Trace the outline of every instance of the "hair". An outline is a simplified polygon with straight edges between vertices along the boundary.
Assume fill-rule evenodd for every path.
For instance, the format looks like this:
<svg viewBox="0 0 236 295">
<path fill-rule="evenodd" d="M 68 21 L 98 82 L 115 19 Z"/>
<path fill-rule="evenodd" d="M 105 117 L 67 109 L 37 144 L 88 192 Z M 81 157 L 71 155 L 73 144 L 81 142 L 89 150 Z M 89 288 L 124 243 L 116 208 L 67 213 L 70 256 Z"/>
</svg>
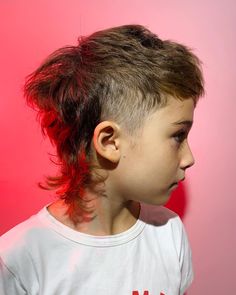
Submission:
<svg viewBox="0 0 236 295">
<path fill-rule="evenodd" d="M 97 125 L 104 120 L 113 120 L 125 127 L 131 135 L 142 125 L 144 120 L 151 111 L 166 104 L 168 95 L 181 100 L 192 98 L 195 104 L 204 93 L 203 78 L 200 61 L 188 47 L 169 40 L 162 40 L 146 28 L 140 25 L 125 25 L 96 32 L 87 37 L 80 37 L 76 46 L 66 46 L 55 51 L 31 74 L 27 78 L 24 89 L 25 97 L 28 105 L 37 111 L 37 118 L 40 122 L 43 135 L 48 136 L 51 142 L 56 147 L 58 162 L 54 164 L 60 165 L 60 173 L 56 176 L 47 176 L 45 184 L 38 183 L 41 188 L 49 190 L 57 190 L 57 194 L 68 203 L 79 202 L 81 209 L 87 211 L 83 206 L 85 200 L 83 190 L 92 183 L 91 175 L 92 167 L 90 160 L 90 148 L 94 130 Z"/>
</svg>

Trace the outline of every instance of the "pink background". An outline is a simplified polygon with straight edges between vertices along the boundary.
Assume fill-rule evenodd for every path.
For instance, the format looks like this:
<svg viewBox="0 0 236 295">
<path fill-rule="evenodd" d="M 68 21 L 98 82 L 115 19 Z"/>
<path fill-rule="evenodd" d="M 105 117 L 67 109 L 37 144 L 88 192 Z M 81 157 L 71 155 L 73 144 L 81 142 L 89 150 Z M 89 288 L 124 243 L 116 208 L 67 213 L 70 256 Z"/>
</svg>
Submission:
<svg viewBox="0 0 236 295">
<path fill-rule="evenodd" d="M 38 1 L 24 0 L 1 0 L 0 5 L 0 45 L 0 88 L 1 92 L 0 105 L 0 130 L 1 134 L 0 151 L 0 194 L 1 198 L 0 215 L 0 234 L 27 218 L 53 199 L 53 194 L 38 189 L 36 184 L 45 174 L 55 171 L 47 153 L 54 152 L 48 141 L 43 140 L 39 127 L 35 120 L 35 114 L 26 106 L 22 96 L 22 88 L 25 76 L 35 69 L 48 54 L 59 47 L 75 43 L 80 34 L 86 35 L 100 29 L 123 24 L 138 23 L 143 24 L 165 39 L 172 39 L 186 44 L 195 49 L 195 53 L 204 61 L 204 71 L 206 83 L 206 95 L 200 102 L 195 113 L 195 123 L 189 139 L 197 163 L 188 171 L 186 181 L 174 195 L 168 206 L 180 214 L 186 227 L 192 247 L 195 273 L 195 280 L 187 295 L 212 294 L 236 294 L 235 266 L 236 260 L 236 232 L 233 220 L 235 213 L 235 166 L 236 162 L 235 151 L 236 116 L 235 112 L 236 42 L 235 34 L 236 24 L 236 2 L 232 0 L 219 1 L 207 0 L 190 1 L 186 0 L 173 1 L 169 0 L 112 0 L 88 1 L 76 0 L 42 0 Z"/>
</svg>

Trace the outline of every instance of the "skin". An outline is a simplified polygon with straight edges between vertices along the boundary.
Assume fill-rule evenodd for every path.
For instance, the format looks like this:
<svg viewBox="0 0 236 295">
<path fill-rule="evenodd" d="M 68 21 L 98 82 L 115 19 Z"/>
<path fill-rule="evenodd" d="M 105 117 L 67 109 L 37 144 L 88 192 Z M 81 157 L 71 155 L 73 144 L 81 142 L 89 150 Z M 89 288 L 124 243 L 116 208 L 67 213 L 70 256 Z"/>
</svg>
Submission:
<svg viewBox="0 0 236 295">
<path fill-rule="evenodd" d="M 126 230 L 136 223 L 139 213 L 139 201 L 156 205 L 164 205 L 169 199 L 172 191 L 177 187 L 177 183 L 181 181 L 185 178 L 185 171 L 194 164 L 194 159 L 188 143 L 187 137 L 192 125 L 194 112 L 194 103 L 192 98 L 182 101 L 169 97 L 167 105 L 155 111 L 148 116 L 139 132 L 134 136 L 128 135 L 123 128 L 114 122 L 110 121 L 102 122 L 95 128 L 92 147 L 95 162 L 102 168 L 97 172 L 106 177 L 105 182 L 94 188 L 86 191 L 87 196 L 91 199 L 91 205 L 95 206 L 95 218 L 89 222 L 76 223 L 71 220 L 66 212 L 66 206 L 62 201 L 58 201 L 51 205 L 48 209 L 51 214 L 60 221 L 73 229 L 86 233 L 94 235 L 108 235 L 117 234 Z M 98 189 L 103 191 L 102 196 L 98 196 Z"/>
</svg>

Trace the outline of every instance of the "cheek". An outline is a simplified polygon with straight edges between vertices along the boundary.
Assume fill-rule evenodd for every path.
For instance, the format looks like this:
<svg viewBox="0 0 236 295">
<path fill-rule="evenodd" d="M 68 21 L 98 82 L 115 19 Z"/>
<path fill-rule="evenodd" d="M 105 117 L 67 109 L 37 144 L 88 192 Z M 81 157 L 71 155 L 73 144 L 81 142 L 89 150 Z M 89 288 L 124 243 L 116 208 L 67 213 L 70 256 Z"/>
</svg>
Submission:
<svg viewBox="0 0 236 295">
<path fill-rule="evenodd" d="M 146 164 L 148 171 L 149 169 L 149 174 L 150 178 L 155 178 L 160 181 L 160 185 L 162 182 L 163 184 L 164 185 L 170 181 L 173 181 L 173 177 L 174 179 L 178 170 L 179 164 L 178 156 L 174 148 L 169 145 L 164 148 L 158 152 L 156 153 L 154 152 L 152 157 L 148 157 L 148 161 Z"/>
<path fill-rule="evenodd" d="M 138 181 L 150 180 L 151 181 L 159 179 L 164 181 L 169 174 L 171 178 L 173 173 L 174 175 L 178 168 L 178 151 L 175 144 L 171 139 L 165 140 L 165 142 L 162 138 L 162 141 L 145 143 L 141 146 L 137 146 L 133 149 L 129 149 L 127 153 L 122 157 L 120 165 L 121 170 L 128 176 L 130 176 Z"/>
<path fill-rule="evenodd" d="M 174 156 L 173 149 L 158 149 L 152 148 L 154 149 L 150 149 L 144 153 L 144 152 L 137 155 L 133 155 L 126 169 L 125 169 L 129 176 L 131 174 L 133 181 L 135 181 L 136 185 L 142 184 L 148 185 L 152 185 L 158 182 L 159 185 L 164 185 L 170 181 L 175 176 L 178 166 L 176 157 Z"/>
</svg>

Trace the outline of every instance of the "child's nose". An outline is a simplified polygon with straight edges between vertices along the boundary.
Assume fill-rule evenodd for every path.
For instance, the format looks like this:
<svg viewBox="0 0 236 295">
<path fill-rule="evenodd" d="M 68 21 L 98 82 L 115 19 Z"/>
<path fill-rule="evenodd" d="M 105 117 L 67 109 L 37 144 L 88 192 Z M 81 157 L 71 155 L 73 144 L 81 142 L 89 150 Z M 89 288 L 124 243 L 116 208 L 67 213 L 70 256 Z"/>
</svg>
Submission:
<svg viewBox="0 0 236 295">
<path fill-rule="evenodd" d="M 191 150 L 189 145 L 187 141 L 183 149 L 182 150 L 182 157 L 180 165 L 183 170 L 184 168 L 184 170 L 194 165 L 195 161 Z"/>
</svg>

